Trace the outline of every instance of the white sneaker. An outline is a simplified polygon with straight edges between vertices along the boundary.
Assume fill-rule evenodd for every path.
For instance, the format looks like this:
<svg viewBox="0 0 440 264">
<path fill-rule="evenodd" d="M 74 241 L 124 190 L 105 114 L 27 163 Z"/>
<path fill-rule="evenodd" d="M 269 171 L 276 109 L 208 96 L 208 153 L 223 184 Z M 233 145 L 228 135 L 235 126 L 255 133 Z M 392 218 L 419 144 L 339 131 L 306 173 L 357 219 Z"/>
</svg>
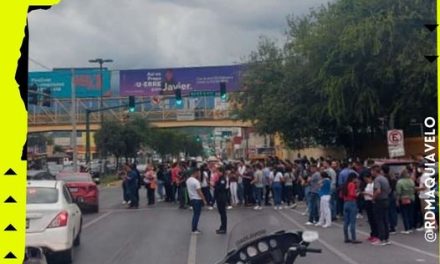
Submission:
<svg viewBox="0 0 440 264">
<path fill-rule="evenodd" d="M 281 205 L 280 207 L 279 205 L 278 210 L 282 210 L 283 209 Z"/>
<path fill-rule="evenodd" d="M 290 209 L 293 209 L 297 207 L 297 206 L 296 202 L 294 205 L 293 203 L 290 207 Z"/>
<path fill-rule="evenodd" d="M 131 201 L 128 201 L 127 204 L 130 205 L 131 203 Z"/>
<path fill-rule="evenodd" d="M 328 224 L 324 225 L 321 227 L 326 228 L 328 228 L 332 226 L 330 224 L 326 225 Z"/>
<path fill-rule="evenodd" d="M 305 223 L 305 225 L 310 225 L 308 226 L 313 225 L 313 223 L 308 221 L 308 222 Z"/>
<path fill-rule="evenodd" d="M 308 212 L 306 211 L 301 214 L 302 215 L 304 216 L 308 214 Z"/>
<path fill-rule="evenodd" d="M 197 235 L 202 233 L 198 230 L 194 231 L 193 230 L 192 234 Z"/>
<path fill-rule="evenodd" d="M 318 223 L 315 224 L 315 226 L 322 226 L 322 224 L 318 222 Z"/>
<path fill-rule="evenodd" d="M 127 204 L 127 201 L 124 200 L 122 203 L 123 205 Z"/>
<path fill-rule="evenodd" d="M 257 210 L 258 210 L 259 206 L 256 206 L 252 209 Z"/>
<path fill-rule="evenodd" d="M 275 205 L 274 210 L 278 210 L 278 207 L 276 206 Z"/>
<path fill-rule="evenodd" d="M 210 207 L 209 205 L 208 210 L 213 210 L 214 209 L 211 205 Z"/>
<path fill-rule="evenodd" d="M 412 232 L 408 231 L 402 231 L 399 233 L 404 234 L 410 234 Z"/>
<path fill-rule="evenodd" d="M 229 210 L 233 208 L 232 206 L 228 206 L 227 209 Z"/>
<path fill-rule="evenodd" d="M 418 228 L 415 230 L 420 232 L 425 230 L 424 227 L 419 227 L 421 228 Z"/>
<path fill-rule="evenodd" d="M 258 210 L 262 210 L 264 208 L 261 206 L 259 206 Z"/>
<path fill-rule="evenodd" d="M 356 217 L 358 219 L 363 219 L 363 215 L 359 213 L 358 213 Z"/>
</svg>

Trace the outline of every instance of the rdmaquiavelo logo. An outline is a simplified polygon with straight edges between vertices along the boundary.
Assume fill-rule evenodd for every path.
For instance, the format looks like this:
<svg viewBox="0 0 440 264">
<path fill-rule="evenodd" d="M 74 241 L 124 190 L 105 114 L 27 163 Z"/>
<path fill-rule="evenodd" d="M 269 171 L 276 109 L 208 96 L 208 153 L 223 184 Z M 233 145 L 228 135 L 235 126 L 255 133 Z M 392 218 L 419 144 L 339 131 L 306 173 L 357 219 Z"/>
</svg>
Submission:
<svg viewBox="0 0 440 264">
<path fill-rule="evenodd" d="M 1 113 L 0 120 L 2 127 L 0 134 L 0 226 L 0 263 L 23 263 L 25 243 L 26 181 L 26 160 L 23 151 L 27 136 L 27 121 L 26 102 L 21 98 L 27 98 L 27 40 L 25 32 L 28 11 L 31 6 L 50 6 L 59 2 L 59 0 L 48 0 L 26 1 L 21 0 L 17 1 L 3 1 L 0 10 L 0 14 L 2 46 L 0 50 L 1 69 L 0 74 L 0 109 Z"/>
</svg>

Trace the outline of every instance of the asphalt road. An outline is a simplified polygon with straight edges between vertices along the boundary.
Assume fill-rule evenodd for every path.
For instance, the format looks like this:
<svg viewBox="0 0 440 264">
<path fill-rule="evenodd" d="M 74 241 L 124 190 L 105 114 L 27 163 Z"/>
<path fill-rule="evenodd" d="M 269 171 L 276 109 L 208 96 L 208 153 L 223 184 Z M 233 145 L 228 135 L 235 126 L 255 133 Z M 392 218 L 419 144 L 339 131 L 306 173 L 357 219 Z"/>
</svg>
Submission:
<svg viewBox="0 0 440 264">
<path fill-rule="evenodd" d="M 121 204 L 122 198 L 120 186 L 102 188 L 100 194 L 101 211 L 97 214 L 85 214 L 81 246 L 75 249 L 74 264 L 104 263 L 109 264 L 138 264 L 142 263 L 161 264 L 212 264 L 224 257 L 231 234 L 225 235 L 216 235 L 215 231 L 219 225 L 219 216 L 216 210 L 211 211 L 203 210 L 199 226 L 202 234 L 193 237 L 190 232 L 190 225 L 192 213 L 190 210 L 178 210 L 177 206 L 165 203 L 159 203 L 153 208 L 147 208 L 145 189 L 141 189 L 141 207 L 137 210 L 128 210 Z M 263 209 L 267 214 L 271 214 L 288 225 L 293 229 L 304 230 L 319 230 L 320 239 L 312 244 L 314 248 L 319 248 L 323 249 L 323 254 L 310 254 L 305 258 L 298 258 L 296 263 L 335 263 L 361 264 L 365 263 L 390 264 L 394 263 L 405 264 L 423 263 L 430 264 L 439 263 L 438 252 L 439 243 L 426 243 L 422 231 L 408 235 L 396 234 L 391 237 L 392 245 L 383 247 L 372 246 L 364 240 L 368 237 L 368 223 L 364 220 L 358 220 L 358 239 L 365 241 L 361 245 L 343 244 L 342 221 L 335 222 L 331 228 L 325 229 L 314 227 L 304 226 L 307 218 L 300 213 L 305 209 L 301 206 L 295 210 L 287 209 L 276 211 L 269 207 Z M 253 221 L 248 220 L 257 213 L 249 208 L 235 208 L 228 211 L 229 231 L 238 223 L 247 221 L 247 225 L 252 225 Z"/>
</svg>

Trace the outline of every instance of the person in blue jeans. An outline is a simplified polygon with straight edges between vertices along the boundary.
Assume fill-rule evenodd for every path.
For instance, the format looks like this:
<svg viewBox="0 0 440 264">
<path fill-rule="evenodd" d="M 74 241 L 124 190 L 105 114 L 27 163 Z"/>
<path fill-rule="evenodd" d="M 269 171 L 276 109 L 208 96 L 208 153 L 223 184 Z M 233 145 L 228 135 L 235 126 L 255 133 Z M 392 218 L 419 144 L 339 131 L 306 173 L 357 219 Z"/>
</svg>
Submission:
<svg viewBox="0 0 440 264">
<path fill-rule="evenodd" d="M 309 189 L 309 200 L 309 219 L 306 225 L 311 225 L 316 224 L 319 220 L 319 207 L 320 199 L 319 195 L 321 176 L 320 172 L 319 172 L 316 164 L 312 164 L 310 167 L 311 176 L 308 179 L 310 191 Z"/>
<path fill-rule="evenodd" d="M 272 183 L 272 187 L 274 195 L 274 201 L 275 205 L 274 209 L 276 210 L 280 210 L 282 209 L 281 205 L 282 191 L 282 182 L 284 181 L 283 172 L 281 168 L 278 168 L 274 171 L 276 172 L 270 176 L 274 177 L 271 179 Z"/>
<path fill-rule="evenodd" d="M 355 180 L 358 176 L 354 173 L 350 173 L 343 187 L 342 191 L 344 203 L 343 211 L 344 213 L 344 224 L 343 228 L 344 232 L 344 242 L 349 243 L 358 244 L 363 242 L 356 240 L 356 217 L 358 210 L 356 202 L 358 194 L 356 185 Z M 351 240 L 349 237 L 349 230 L 350 228 Z"/>
<path fill-rule="evenodd" d="M 206 200 L 202 192 L 200 180 L 200 171 L 196 169 L 192 169 L 190 172 L 191 176 L 187 179 L 186 184 L 187 189 L 190 201 L 193 208 L 192 229 L 192 233 L 196 235 L 201 233 L 198 229 L 198 225 L 200 217 L 203 204 L 207 204 Z"/>
</svg>

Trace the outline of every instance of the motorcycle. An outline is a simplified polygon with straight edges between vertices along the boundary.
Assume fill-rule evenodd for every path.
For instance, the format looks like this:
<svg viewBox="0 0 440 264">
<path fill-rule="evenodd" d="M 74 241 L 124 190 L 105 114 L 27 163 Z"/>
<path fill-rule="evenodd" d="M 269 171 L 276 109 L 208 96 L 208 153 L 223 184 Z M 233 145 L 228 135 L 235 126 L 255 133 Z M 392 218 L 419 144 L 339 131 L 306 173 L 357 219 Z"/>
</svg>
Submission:
<svg viewBox="0 0 440 264">
<path fill-rule="evenodd" d="M 302 257 L 306 257 L 308 253 L 322 253 L 321 249 L 309 248 L 310 243 L 319 239 L 319 234 L 315 231 L 293 231 L 292 226 L 286 221 L 282 219 L 282 215 L 278 214 L 259 213 L 253 217 L 240 222 L 229 232 L 230 236 L 228 243 L 228 252 L 223 260 L 216 263 L 219 264 L 291 264 L 295 262 L 298 256 Z"/>
</svg>

